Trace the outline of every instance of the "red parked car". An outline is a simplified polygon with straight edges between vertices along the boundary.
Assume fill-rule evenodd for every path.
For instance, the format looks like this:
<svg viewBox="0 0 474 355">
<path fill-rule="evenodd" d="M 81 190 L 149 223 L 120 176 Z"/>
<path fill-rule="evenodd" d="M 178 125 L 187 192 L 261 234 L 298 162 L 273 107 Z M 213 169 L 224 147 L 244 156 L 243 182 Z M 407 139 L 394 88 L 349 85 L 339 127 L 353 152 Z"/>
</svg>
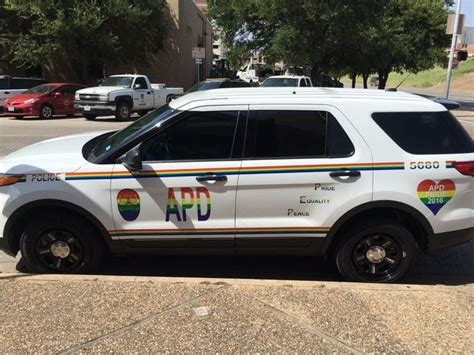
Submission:
<svg viewBox="0 0 474 355">
<path fill-rule="evenodd" d="M 56 115 L 62 115 L 73 116 L 75 112 L 74 105 L 74 95 L 77 90 L 84 88 L 84 86 L 78 84 L 62 83 L 49 83 L 36 86 L 18 95 L 12 97 L 5 101 L 4 106 L 4 113 L 21 118 L 25 116 L 36 116 L 45 119 L 49 119 Z"/>
</svg>

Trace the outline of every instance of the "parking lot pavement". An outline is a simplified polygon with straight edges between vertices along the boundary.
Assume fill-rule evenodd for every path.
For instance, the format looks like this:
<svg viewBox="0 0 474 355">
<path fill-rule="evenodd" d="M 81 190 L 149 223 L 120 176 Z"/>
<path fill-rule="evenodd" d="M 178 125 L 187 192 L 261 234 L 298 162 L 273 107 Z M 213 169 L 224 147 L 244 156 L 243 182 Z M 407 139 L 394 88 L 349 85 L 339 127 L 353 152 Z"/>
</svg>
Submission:
<svg viewBox="0 0 474 355">
<path fill-rule="evenodd" d="M 40 352 L 80 353 L 97 352 L 227 352 L 331 352 L 346 353 L 379 352 L 470 352 L 474 347 L 473 309 L 474 295 L 471 287 L 371 285 L 329 282 L 313 282 L 242 280 L 223 279 L 216 281 L 201 279 L 76 276 L 40 276 L 0 279 L 0 342 L 3 353 Z"/>
<path fill-rule="evenodd" d="M 129 122 L 120 122 L 110 117 L 99 118 L 95 121 L 91 122 L 81 117 L 72 118 L 56 117 L 47 121 L 34 118 L 18 119 L 2 115 L 0 118 L 0 157 L 4 156 L 25 146 L 44 140 L 61 136 L 88 132 L 117 130 L 131 123 Z"/>
</svg>

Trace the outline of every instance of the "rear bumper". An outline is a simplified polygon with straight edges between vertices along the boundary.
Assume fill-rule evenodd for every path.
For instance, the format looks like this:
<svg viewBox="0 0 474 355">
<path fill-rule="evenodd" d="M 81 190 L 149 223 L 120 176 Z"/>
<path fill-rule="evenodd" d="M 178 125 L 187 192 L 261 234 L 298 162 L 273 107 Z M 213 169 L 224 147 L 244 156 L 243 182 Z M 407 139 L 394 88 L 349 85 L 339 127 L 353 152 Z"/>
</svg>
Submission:
<svg viewBox="0 0 474 355">
<path fill-rule="evenodd" d="M 427 250 L 428 252 L 445 249 L 469 242 L 474 239 L 474 227 L 466 229 L 460 230 L 443 233 L 435 234 L 428 239 L 428 246 Z"/>
</svg>

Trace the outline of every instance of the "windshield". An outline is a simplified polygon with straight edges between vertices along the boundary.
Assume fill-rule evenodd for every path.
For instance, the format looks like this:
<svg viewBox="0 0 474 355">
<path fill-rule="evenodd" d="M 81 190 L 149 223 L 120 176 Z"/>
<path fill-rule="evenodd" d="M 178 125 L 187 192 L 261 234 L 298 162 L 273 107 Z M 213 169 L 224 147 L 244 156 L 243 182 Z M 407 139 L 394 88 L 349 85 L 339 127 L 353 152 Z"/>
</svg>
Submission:
<svg viewBox="0 0 474 355">
<path fill-rule="evenodd" d="M 163 121 L 172 115 L 177 110 L 171 109 L 168 105 L 164 105 L 144 116 L 130 125 L 98 142 L 96 146 L 89 152 L 87 159 L 92 162 L 93 162 L 100 158 L 107 153 L 127 144 L 147 130 Z"/>
<path fill-rule="evenodd" d="M 214 89 L 218 88 L 221 86 L 222 82 L 209 82 L 204 81 L 200 82 L 191 87 L 187 92 L 188 93 L 192 92 L 199 91 Z"/>
<path fill-rule="evenodd" d="M 53 90 L 56 86 L 57 85 L 46 84 L 44 85 L 40 85 L 32 88 L 28 90 L 23 92 L 23 94 L 46 94 Z"/>
<path fill-rule="evenodd" d="M 130 88 L 132 84 L 133 78 L 131 77 L 109 77 L 102 82 L 101 86 L 114 86 L 126 88 Z"/>
<path fill-rule="evenodd" d="M 298 79 L 294 78 L 268 78 L 263 82 L 262 86 L 265 87 L 297 87 L 298 85 Z"/>
</svg>

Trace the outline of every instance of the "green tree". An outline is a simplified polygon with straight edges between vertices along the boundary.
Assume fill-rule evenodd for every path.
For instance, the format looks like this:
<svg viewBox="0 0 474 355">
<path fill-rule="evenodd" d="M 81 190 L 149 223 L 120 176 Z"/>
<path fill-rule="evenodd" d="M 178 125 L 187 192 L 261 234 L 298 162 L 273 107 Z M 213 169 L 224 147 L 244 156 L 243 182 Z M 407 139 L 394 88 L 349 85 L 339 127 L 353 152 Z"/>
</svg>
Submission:
<svg viewBox="0 0 474 355">
<path fill-rule="evenodd" d="M 244 48 L 249 53 L 254 50 L 263 50 L 269 60 L 283 60 L 287 65 L 305 66 L 311 68 L 311 75 L 314 82 L 318 83 L 322 72 L 336 76 L 348 74 L 354 77 L 362 75 L 366 87 L 368 78 L 371 73 L 378 72 L 380 79 L 380 88 L 384 87 L 390 71 L 404 71 L 415 72 L 431 67 L 443 59 L 443 51 L 449 41 L 443 31 L 446 21 L 445 0 L 366 0 L 362 1 L 342 0 L 209 0 L 210 15 L 221 29 L 226 43 L 232 52 L 236 48 L 242 55 Z"/>
<path fill-rule="evenodd" d="M 123 63 L 131 60 L 146 64 L 150 55 L 161 47 L 169 26 L 167 15 L 166 0 L 66 0 L 32 1 L 11 0 L 5 1 L 0 18 L 0 26 L 3 24 L 0 46 L 4 47 L 3 59 L 8 59 L 20 66 L 45 65 L 49 63 L 68 61 L 81 81 L 87 81 L 88 68 L 90 65 Z"/>
</svg>

